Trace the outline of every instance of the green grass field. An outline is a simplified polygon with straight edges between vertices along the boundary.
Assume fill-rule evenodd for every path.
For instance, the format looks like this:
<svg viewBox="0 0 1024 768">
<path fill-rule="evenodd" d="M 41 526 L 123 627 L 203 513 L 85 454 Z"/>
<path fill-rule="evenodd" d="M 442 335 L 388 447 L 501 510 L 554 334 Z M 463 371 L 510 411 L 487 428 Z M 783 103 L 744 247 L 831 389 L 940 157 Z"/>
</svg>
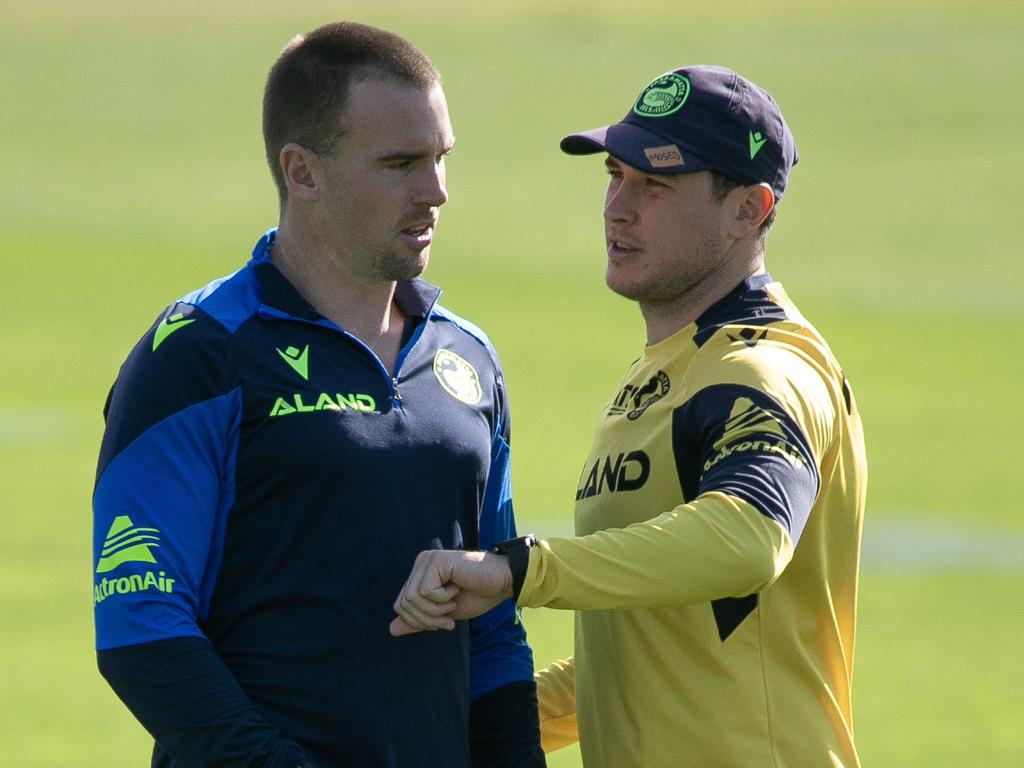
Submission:
<svg viewBox="0 0 1024 768">
<path fill-rule="evenodd" d="M 265 70 L 292 35 L 341 16 L 389 27 L 424 47 L 443 71 L 458 143 L 449 165 L 450 194 L 427 277 L 446 288 L 446 304 L 486 328 L 503 357 L 514 413 L 515 484 L 520 527 L 542 534 L 567 531 L 580 466 L 598 411 L 643 343 L 637 309 L 604 289 L 600 212 L 605 177 L 599 159 L 569 159 L 556 150 L 562 134 L 619 119 L 643 84 L 662 71 L 687 63 L 726 63 L 770 89 L 782 105 L 802 154 L 768 243 L 769 267 L 833 344 L 854 387 L 866 422 L 871 472 L 855 683 L 856 736 L 866 766 L 917 768 L 1024 765 L 1023 661 L 1024 478 L 1018 449 L 1024 320 L 1020 179 L 1024 177 L 1024 7 L 1018 2 L 867 2 L 688 3 L 532 0 L 508 4 L 381 2 L 251 2 L 0 1 L 0 230 L 3 375 L 0 379 L 0 452 L 5 527 L 0 546 L 0 768 L 125 768 L 147 764 L 149 740 L 95 672 L 91 625 L 90 496 L 106 392 L 130 346 L 169 301 L 241 264 L 259 233 L 276 222 L 276 200 L 263 161 L 258 112 Z M 531 610 L 525 615 L 539 664 L 571 652 L 571 615 Z M 580 766 L 577 749 L 552 754 L 553 767 Z"/>
</svg>

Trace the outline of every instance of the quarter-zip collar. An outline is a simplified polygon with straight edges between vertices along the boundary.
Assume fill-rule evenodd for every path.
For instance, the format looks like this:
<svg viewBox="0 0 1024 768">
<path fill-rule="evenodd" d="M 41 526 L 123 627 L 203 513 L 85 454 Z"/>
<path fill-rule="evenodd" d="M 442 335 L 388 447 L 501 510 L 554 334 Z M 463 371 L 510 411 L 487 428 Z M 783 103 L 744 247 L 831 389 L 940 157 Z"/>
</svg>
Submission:
<svg viewBox="0 0 1024 768">
<path fill-rule="evenodd" d="M 270 257 L 278 228 L 272 228 L 264 234 L 254 248 L 250 263 L 261 289 L 261 304 L 275 314 L 284 314 L 291 317 L 317 323 L 330 323 L 296 289 L 279 270 Z M 409 318 L 429 318 L 441 294 L 441 289 L 424 280 L 417 278 L 409 281 L 399 281 L 396 285 L 395 300 L 399 308 Z"/>
</svg>

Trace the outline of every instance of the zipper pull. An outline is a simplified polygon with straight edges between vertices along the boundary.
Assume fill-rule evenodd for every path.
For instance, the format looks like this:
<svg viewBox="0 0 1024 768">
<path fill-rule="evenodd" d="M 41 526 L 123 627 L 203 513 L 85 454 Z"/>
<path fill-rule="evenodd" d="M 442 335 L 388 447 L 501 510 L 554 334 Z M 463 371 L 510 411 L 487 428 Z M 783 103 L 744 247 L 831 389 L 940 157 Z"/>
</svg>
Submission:
<svg viewBox="0 0 1024 768">
<path fill-rule="evenodd" d="M 402 403 L 402 398 L 399 390 L 397 378 L 393 377 L 391 380 L 393 388 L 393 400 L 397 403 Z"/>
</svg>

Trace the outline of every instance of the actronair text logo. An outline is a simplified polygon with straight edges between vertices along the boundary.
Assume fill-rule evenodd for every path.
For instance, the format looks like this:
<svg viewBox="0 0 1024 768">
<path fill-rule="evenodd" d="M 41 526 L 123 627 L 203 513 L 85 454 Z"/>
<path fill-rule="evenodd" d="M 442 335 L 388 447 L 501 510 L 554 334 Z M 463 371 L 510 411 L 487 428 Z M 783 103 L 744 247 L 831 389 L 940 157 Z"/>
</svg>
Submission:
<svg viewBox="0 0 1024 768">
<path fill-rule="evenodd" d="M 133 574 L 129 576 L 117 578 L 102 578 L 94 587 L 94 603 L 98 605 L 109 597 L 135 593 L 152 589 L 168 594 L 173 593 L 173 586 L 176 580 L 167 577 L 165 571 L 154 572 L 150 570 L 142 574 Z"/>
<path fill-rule="evenodd" d="M 782 422 L 785 417 L 781 412 L 758 406 L 749 399 L 741 397 L 736 400 L 725 426 L 723 436 L 713 445 L 716 455 L 704 463 L 705 473 L 723 460 L 735 454 L 753 452 L 777 454 L 796 468 L 805 464 L 805 460 L 797 448 L 791 443 L 782 426 Z"/>
<path fill-rule="evenodd" d="M 685 166 L 685 161 L 680 151 L 677 146 L 673 144 L 664 146 L 645 148 L 644 153 L 652 167 L 657 168 L 678 167 Z"/>
<path fill-rule="evenodd" d="M 129 516 L 118 516 L 114 520 L 107 534 L 96 569 L 97 574 L 107 573 L 126 563 L 138 562 L 156 564 L 150 548 L 159 546 L 159 529 L 135 526 Z M 174 579 L 167 577 L 164 571 L 155 572 L 151 570 L 142 573 L 137 573 L 118 578 L 103 578 L 94 585 L 94 601 L 97 605 L 112 596 L 129 594 L 152 589 L 169 594 L 173 592 Z"/>
<path fill-rule="evenodd" d="M 576 501 L 608 492 L 612 493 L 638 490 L 644 486 L 650 476 L 650 459 L 644 451 L 637 450 L 626 453 L 620 453 L 616 456 L 598 457 L 590 468 L 576 494 Z"/>
<path fill-rule="evenodd" d="M 373 397 L 367 394 L 347 394 L 337 393 L 333 395 L 326 393 L 319 393 L 315 402 L 306 403 L 301 392 L 290 395 L 278 397 L 271 409 L 269 416 L 274 417 L 286 416 L 298 413 L 306 413 L 317 412 L 326 410 L 339 411 L 353 410 L 359 412 L 373 412 L 377 411 L 377 405 Z"/>
<path fill-rule="evenodd" d="M 656 118 L 668 116 L 679 110 L 685 103 L 691 91 L 691 86 L 689 81 L 686 77 L 675 72 L 668 72 L 651 82 L 643 91 L 638 98 L 633 108 L 633 112 L 641 117 Z"/>
</svg>

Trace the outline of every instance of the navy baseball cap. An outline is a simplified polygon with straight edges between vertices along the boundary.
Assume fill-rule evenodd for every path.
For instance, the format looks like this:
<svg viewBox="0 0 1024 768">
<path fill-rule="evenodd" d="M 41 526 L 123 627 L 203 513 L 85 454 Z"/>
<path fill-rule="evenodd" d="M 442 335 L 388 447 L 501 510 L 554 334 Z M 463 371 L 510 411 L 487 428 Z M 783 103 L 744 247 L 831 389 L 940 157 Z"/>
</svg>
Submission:
<svg viewBox="0 0 1024 768">
<path fill-rule="evenodd" d="M 745 184 L 767 183 L 773 190 L 777 201 L 783 197 L 790 169 L 799 161 L 794 139 L 775 100 L 763 89 L 728 68 L 697 65 L 680 68 L 663 74 L 645 87 L 627 115 L 619 123 L 567 136 L 561 140 L 560 147 L 567 154 L 582 155 L 605 151 L 628 165 L 647 173 L 673 174 L 712 170 L 719 171 Z"/>
</svg>

